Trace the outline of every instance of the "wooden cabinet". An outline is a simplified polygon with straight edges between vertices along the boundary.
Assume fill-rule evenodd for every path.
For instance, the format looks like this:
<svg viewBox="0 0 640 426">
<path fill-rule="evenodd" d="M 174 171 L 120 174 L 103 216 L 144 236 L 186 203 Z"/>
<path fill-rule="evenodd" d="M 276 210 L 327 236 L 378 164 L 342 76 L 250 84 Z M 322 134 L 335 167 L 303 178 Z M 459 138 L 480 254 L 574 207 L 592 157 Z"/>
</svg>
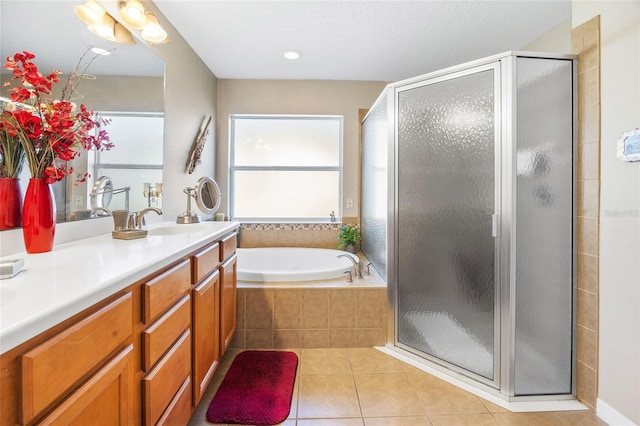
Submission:
<svg viewBox="0 0 640 426">
<path fill-rule="evenodd" d="M 29 423 L 62 398 L 66 397 L 71 390 L 95 371 L 104 365 L 105 361 L 117 348 L 122 346 L 132 335 L 133 310 L 131 293 L 127 293 L 73 326 L 49 339 L 21 356 L 22 370 L 22 402 L 21 423 Z M 110 409 L 118 411 L 120 405 L 113 405 Z M 119 404 L 119 399 L 112 402 Z M 79 389 L 78 392 L 85 393 Z"/>
<path fill-rule="evenodd" d="M 185 259 L 167 271 L 162 273 L 143 284 L 143 323 L 148 324 L 171 305 L 178 299 L 189 292 L 190 288 L 190 283 L 191 269 L 189 260 Z"/>
<path fill-rule="evenodd" d="M 143 379 L 144 416 L 144 425 L 155 425 L 162 415 L 169 416 L 171 413 L 166 413 L 172 402 L 177 396 L 185 380 L 189 378 L 191 371 L 191 335 L 189 330 L 186 330 L 179 339 Z"/>
<path fill-rule="evenodd" d="M 193 338 L 193 405 L 197 405 L 210 382 L 220 361 L 220 314 L 219 310 L 220 290 L 220 273 L 216 271 L 194 288 L 192 296 L 193 302 L 193 318 L 192 322 Z"/>
<path fill-rule="evenodd" d="M 162 418 L 168 418 L 172 416 L 171 410 L 176 407 L 176 400 L 185 381 L 190 379 L 191 369 L 191 299 L 190 295 L 191 283 L 191 267 L 189 259 L 185 259 L 142 285 L 143 301 L 143 320 L 145 324 L 152 322 L 150 326 L 141 333 L 143 345 L 142 356 L 143 363 L 142 368 L 148 373 L 142 378 L 143 392 L 143 424 L 154 425 Z"/>
<path fill-rule="evenodd" d="M 235 332 L 236 314 L 236 259 L 237 235 L 235 231 L 174 261 L 169 265 L 131 284 L 103 300 L 0 356 L 0 424 L 131 425 L 186 424 L 209 384 Z"/>
<path fill-rule="evenodd" d="M 190 296 L 185 296 L 148 328 L 142 332 L 143 352 L 143 363 L 142 367 L 145 372 L 149 370 L 173 344 L 182 333 L 190 327 L 191 321 Z"/>
<path fill-rule="evenodd" d="M 99 426 L 126 425 L 131 424 L 133 417 L 133 393 L 131 388 L 132 372 L 132 359 L 133 345 L 129 345 L 117 354 L 89 380 L 76 390 L 48 415 L 42 419 L 41 424 L 62 425 L 76 425 L 80 426 L 89 425 Z"/>
<path fill-rule="evenodd" d="M 236 329 L 237 303 L 237 256 L 234 254 L 221 265 L 220 270 L 220 355 L 224 355 L 230 344 Z"/>
</svg>

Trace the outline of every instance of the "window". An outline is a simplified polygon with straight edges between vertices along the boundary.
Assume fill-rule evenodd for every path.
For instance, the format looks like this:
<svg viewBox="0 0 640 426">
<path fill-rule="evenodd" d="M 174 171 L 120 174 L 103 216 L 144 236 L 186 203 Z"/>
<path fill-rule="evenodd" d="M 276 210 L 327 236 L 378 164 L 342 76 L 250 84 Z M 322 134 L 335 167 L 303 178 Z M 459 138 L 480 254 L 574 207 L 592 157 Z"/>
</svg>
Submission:
<svg viewBox="0 0 640 426">
<path fill-rule="evenodd" d="M 100 117 L 110 120 L 109 125 L 105 128 L 115 146 L 112 150 L 96 152 L 96 161 L 93 167 L 92 177 L 108 176 L 112 179 L 114 190 L 113 197 L 109 205 L 110 209 L 124 209 L 127 197 L 129 204 L 129 209 L 137 211 L 149 206 L 161 207 L 162 174 L 163 162 L 163 137 L 164 117 L 162 113 L 122 113 L 100 112 Z M 117 191 L 128 187 L 129 191 Z"/>
<path fill-rule="evenodd" d="M 230 121 L 230 213 L 234 220 L 253 221 L 329 221 L 331 212 L 335 212 L 336 217 L 341 217 L 342 149 L 343 116 L 253 115 L 232 115 Z"/>
</svg>

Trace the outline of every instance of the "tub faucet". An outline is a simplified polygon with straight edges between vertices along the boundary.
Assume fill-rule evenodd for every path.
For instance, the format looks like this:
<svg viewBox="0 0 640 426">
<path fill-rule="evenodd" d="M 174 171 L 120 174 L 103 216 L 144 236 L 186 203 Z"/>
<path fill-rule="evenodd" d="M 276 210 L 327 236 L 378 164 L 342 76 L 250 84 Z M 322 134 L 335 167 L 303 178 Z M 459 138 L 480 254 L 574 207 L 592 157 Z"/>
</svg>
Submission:
<svg viewBox="0 0 640 426">
<path fill-rule="evenodd" d="M 162 210 L 158 208 L 154 207 L 149 207 L 137 212 L 131 212 L 131 219 L 134 223 L 135 229 L 141 229 L 145 225 L 144 218 L 145 214 L 151 211 L 155 212 L 159 215 L 162 215 Z"/>
<path fill-rule="evenodd" d="M 339 258 L 344 257 L 348 259 L 352 262 L 354 270 L 354 275 L 358 278 L 363 278 L 360 268 L 359 262 L 358 262 L 351 256 L 346 254 L 342 254 L 337 256 Z"/>
</svg>

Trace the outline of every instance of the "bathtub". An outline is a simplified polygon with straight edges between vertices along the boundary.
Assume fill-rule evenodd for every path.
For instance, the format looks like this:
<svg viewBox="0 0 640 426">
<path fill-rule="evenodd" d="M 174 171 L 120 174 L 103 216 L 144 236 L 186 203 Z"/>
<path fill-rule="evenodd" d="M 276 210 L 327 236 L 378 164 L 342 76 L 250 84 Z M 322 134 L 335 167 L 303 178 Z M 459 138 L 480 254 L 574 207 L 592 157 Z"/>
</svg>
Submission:
<svg viewBox="0 0 640 426">
<path fill-rule="evenodd" d="M 267 283 L 272 282 L 297 282 L 327 280 L 342 278 L 346 278 L 345 271 L 352 268 L 352 262 L 345 258 L 338 258 L 339 255 L 347 255 L 352 257 L 356 262 L 360 262 L 357 256 L 340 250 L 312 248 L 269 247 L 265 248 L 237 248 L 237 262 L 238 266 L 237 277 L 238 281 Z"/>
</svg>

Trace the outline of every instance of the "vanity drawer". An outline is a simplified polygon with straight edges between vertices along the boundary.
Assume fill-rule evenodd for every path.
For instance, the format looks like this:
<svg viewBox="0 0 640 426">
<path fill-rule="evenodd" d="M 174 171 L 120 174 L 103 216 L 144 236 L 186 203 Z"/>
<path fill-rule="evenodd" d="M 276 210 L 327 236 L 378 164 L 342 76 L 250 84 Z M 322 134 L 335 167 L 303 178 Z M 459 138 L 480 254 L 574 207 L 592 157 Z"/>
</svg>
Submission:
<svg viewBox="0 0 640 426">
<path fill-rule="evenodd" d="M 190 301 L 190 296 L 186 296 L 173 307 L 150 326 L 149 328 L 142 332 L 143 352 L 143 371 L 148 371 L 160 358 L 178 338 L 184 331 L 190 327 L 191 318 Z"/>
<path fill-rule="evenodd" d="M 192 255 L 192 284 L 195 284 L 199 282 L 217 268 L 220 263 L 220 246 L 217 242 Z"/>
<path fill-rule="evenodd" d="M 108 357 L 132 335 L 133 313 L 132 294 L 127 293 L 93 314 L 25 354 L 21 357 L 22 365 L 22 422 L 27 423 L 67 392 L 82 378 L 102 365 Z"/>
<path fill-rule="evenodd" d="M 191 391 L 192 387 L 190 378 L 187 377 L 180 388 L 178 392 L 161 418 L 158 422 L 159 425 L 188 425 L 191 415 L 191 398 L 192 394 Z"/>
<path fill-rule="evenodd" d="M 143 323 L 149 324 L 161 313 L 167 309 L 179 299 L 189 292 L 191 275 L 190 266 L 190 262 L 188 259 L 181 262 L 167 271 L 150 280 L 142 285 L 143 295 Z"/>
<path fill-rule="evenodd" d="M 234 254 L 237 248 L 237 234 L 238 233 L 234 232 L 224 237 L 220 240 L 220 262 L 224 262 L 227 259 Z"/>
<path fill-rule="evenodd" d="M 191 340 L 190 331 L 186 330 L 180 337 L 177 342 L 173 345 L 169 351 L 146 376 L 142 379 L 144 395 L 144 423 L 147 425 L 155 425 L 158 421 L 178 392 L 183 384 L 186 378 L 190 376 L 191 366 Z"/>
</svg>

